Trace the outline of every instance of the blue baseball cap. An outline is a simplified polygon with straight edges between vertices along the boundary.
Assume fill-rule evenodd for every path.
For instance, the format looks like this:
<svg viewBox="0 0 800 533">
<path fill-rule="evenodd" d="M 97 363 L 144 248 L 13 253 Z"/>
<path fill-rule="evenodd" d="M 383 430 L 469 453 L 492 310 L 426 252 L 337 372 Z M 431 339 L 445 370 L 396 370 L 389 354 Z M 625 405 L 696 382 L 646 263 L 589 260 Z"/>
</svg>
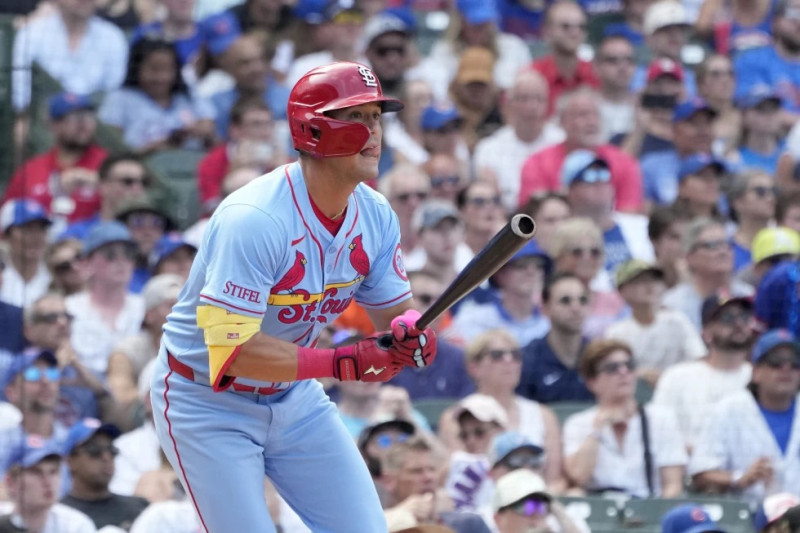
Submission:
<svg viewBox="0 0 800 533">
<path fill-rule="evenodd" d="M 69 92 L 62 92 L 50 98 L 49 105 L 49 112 L 51 119 L 58 120 L 73 112 L 81 110 L 94 110 L 95 106 L 87 95 L 81 95 Z"/>
<path fill-rule="evenodd" d="M 764 102 L 770 101 L 775 103 L 779 107 L 782 101 L 779 95 L 768 85 L 763 84 L 759 84 L 752 87 L 745 93 L 739 96 L 735 100 L 736 106 L 743 109 L 754 108 Z"/>
<path fill-rule="evenodd" d="M 523 449 L 529 450 L 537 454 L 544 454 L 543 448 L 534 444 L 527 436 L 515 431 L 506 431 L 496 436 L 493 440 L 490 446 L 488 456 L 489 461 L 493 466 L 504 460 L 512 453 L 518 450 Z"/>
<path fill-rule="evenodd" d="M 713 109 L 701 98 L 693 98 L 680 103 L 675 107 L 673 117 L 673 123 L 683 121 L 691 118 L 695 115 L 702 112 L 707 113 L 713 117 L 716 117 L 718 113 Z"/>
<path fill-rule="evenodd" d="M 202 29 L 207 48 L 211 54 L 216 55 L 223 54 L 238 39 L 242 32 L 238 21 L 232 13 L 228 12 L 223 12 L 219 14 L 211 16 L 202 23 Z"/>
<path fill-rule="evenodd" d="M 84 246 L 82 252 L 83 257 L 87 257 L 101 247 L 108 244 L 120 242 L 136 246 L 128 229 L 125 225 L 117 221 L 102 221 L 93 226 L 90 230 L 84 241 Z"/>
<path fill-rule="evenodd" d="M 455 105 L 449 101 L 444 103 L 437 103 L 429 106 L 424 109 L 421 116 L 420 122 L 422 130 L 427 131 L 437 130 L 452 122 L 456 122 L 460 123 L 461 117 Z"/>
<path fill-rule="evenodd" d="M 710 154 L 699 153 L 689 156 L 681 161 L 678 172 L 678 180 L 682 181 L 686 176 L 698 173 L 708 167 L 713 166 L 719 173 L 723 173 L 727 171 L 727 166 L 724 161 Z"/>
<path fill-rule="evenodd" d="M 4 465 L 6 470 L 15 467 L 29 468 L 34 466 L 43 460 L 51 457 L 61 459 L 62 455 L 62 449 L 59 443 L 53 439 L 46 439 L 38 435 L 26 435 L 24 442 L 18 444 L 12 448 Z"/>
<path fill-rule="evenodd" d="M 574 150 L 568 154 L 562 163 L 560 177 L 562 185 L 567 187 L 577 182 L 590 183 L 609 183 L 611 179 L 611 175 L 609 165 L 607 161 L 594 152 L 589 150 Z"/>
<path fill-rule="evenodd" d="M 194 252 L 197 252 L 197 247 L 185 241 L 180 233 L 176 232 L 172 232 L 164 235 L 155 245 L 150 257 L 151 268 L 155 269 L 160 262 L 180 248 L 187 248 Z"/>
<path fill-rule="evenodd" d="M 13 199 L 7 201 L 0 210 L 0 232 L 5 233 L 11 228 L 15 226 L 19 226 L 36 221 L 41 221 L 50 226 L 52 222 L 43 206 L 36 201 L 29 199 Z"/>
<path fill-rule="evenodd" d="M 785 329 L 773 329 L 764 333 L 758 338 L 751 351 L 751 359 L 753 364 L 757 364 L 765 356 L 770 352 L 778 347 L 787 346 L 792 347 L 800 358 L 800 343 L 796 337 L 789 331 Z"/>
<path fill-rule="evenodd" d="M 120 436 L 121 432 L 119 428 L 113 424 L 103 423 L 100 420 L 92 418 L 85 418 L 71 426 L 63 445 L 63 454 L 69 454 L 77 447 L 85 443 L 97 433 L 102 433 L 107 435 L 113 440 Z"/>
<path fill-rule="evenodd" d="M 674 508 L 667 512 L 662 519 L 662 533 L 726 533 L 711 518 L 705 510 L 700 505 L 692 504 L 686 504 Z"/>
<path fill-rule="evenodd" d="M 551 272 L 552 266 L 552 260 L 542 248 L 538 244 L 535 240 L 529 240 L 526 244 L 509 259 L 504 266 L 512 263 L 517 260 L 529 257 L 538 257 L 542 259 L 542 265 L 544 269 L 545 275 L 547 275 Z M 488 278 L 489 283 L 493 288 L 498 286 L 495 278 L 496 273 Z"/>
<path fill-rule="evenodd" d="M 489 22 L 498 22 L 500 17 L 494 0 L 457 0 L 456 7 L 470 25 L 477 25 Z"/>
<path fill-rule="evenodd" d="M 3 389 L 10 384 L 18 374 L 22 373 L 39 361 L 46 363 L 50 367 L 58 367 L 58 361 L 55 355 L 50 350 L 37 350 L 36 349 L 26 351 L 19 355 L 12 358 L 10 365 L 7 367 L 3 382 Z"/>
<path fill-rule="evenodd" d="M 326 9 L 329 3 L 329 0 L 299 0 L 295 5 L 292 11 L 293 15 L 309 24 L 317 25 L 326 21 L 327 19 L 325 15 Z"/>
</svg>

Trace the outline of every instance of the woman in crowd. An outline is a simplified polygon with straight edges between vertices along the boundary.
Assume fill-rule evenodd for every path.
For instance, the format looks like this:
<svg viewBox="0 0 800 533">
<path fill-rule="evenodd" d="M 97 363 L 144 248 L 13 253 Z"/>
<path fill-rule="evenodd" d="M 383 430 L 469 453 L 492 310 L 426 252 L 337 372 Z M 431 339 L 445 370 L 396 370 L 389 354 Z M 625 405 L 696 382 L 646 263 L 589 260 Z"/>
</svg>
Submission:
<svg viewBox="0 0 800 533">
<path fill-rule="evenodd" d="M 192 98 L 181 76 L 179 58 L 172 44 L 162 40 L 141 39 L 131 48 L 126 78 L 121 88 L 108 94 L 105 98 L 98 112 L 99 120 L 118 129 L 127 145 L 144 154 L 170 148 L 205 149 L 214 143 L 214 110 L 205 100 Z"/>
<path fill-rule="evenodd" d="M 649 404 L 645 406 L 638 405 L 634 396 L 636 385 L 635 363 L 630 347 L 623 342 L 614 340 L 597 340 L 588 345 L 579 363 L 579 372 L 596 399 L 596 405 L 569 417 L 564 424 L 564 466 L 569 482 L 589 493 L 620 492 L 639 498 L 653 497 L 676 498 L 682 494 L 684 473 L 688 458 L 674 414 L 665 408 Z"/>
</svg>

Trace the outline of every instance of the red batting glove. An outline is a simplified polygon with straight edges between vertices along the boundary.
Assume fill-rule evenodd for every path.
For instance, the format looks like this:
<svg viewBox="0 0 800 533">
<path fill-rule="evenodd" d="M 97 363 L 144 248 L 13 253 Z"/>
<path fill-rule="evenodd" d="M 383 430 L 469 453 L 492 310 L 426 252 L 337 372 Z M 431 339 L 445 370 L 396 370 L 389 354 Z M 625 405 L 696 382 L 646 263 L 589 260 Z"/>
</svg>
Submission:
<svg viewBox="0 0 800 533">
<path fill-rule="evenodd" d="M 403 366 L 391 349 L 388 344 L 379 342 L 381 337 L 368 337 L 354 344 L 337 348 L 333 352 L 333 376 L 341 381 L 348 381 L 357 380 L 367 382 L 384 382 L 388 381 L 401 371 Z"/>
<path fill-rule="evenodd" d="M 421 331 L 416 326 L 417 321 L 421 316 L 419 312 L 411 309 L 391 321 L 391 328 L 393 340 L 391 349 L 399 359 L 406 366 L 425 367 L 431 365 L 436 355 L 436 335 L 433 329 L 429 327 Z"/>
</svg>

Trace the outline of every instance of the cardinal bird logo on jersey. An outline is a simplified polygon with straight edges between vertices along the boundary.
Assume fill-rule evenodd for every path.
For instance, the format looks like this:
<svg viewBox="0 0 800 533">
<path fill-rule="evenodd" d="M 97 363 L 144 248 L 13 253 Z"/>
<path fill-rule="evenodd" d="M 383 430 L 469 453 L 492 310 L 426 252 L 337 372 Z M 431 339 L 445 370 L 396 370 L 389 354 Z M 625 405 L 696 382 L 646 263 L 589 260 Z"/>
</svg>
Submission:
<svg viewBox="0 0 800 533">
<path fill-rule="evenodd" d="M 305 267 L 307 260 L 303 254 L 298 250 L 293 264 L 282 278 L 272 288 L 270 292 L 274 294 L 280 291 L 288 291 L 292 293 L 294 292 L 293 288 L 300 283 L 305 276 Z"/>
<path fill-rule="evenodd" d="M 351 251 L 349 256 L 350 262 L 356 272 L 362 277 L 366 277 L 370 269 L 370 263 L 369 258 L 363 247 L 361 234 L 358 234 L 348 246 Z"/>
</svg>

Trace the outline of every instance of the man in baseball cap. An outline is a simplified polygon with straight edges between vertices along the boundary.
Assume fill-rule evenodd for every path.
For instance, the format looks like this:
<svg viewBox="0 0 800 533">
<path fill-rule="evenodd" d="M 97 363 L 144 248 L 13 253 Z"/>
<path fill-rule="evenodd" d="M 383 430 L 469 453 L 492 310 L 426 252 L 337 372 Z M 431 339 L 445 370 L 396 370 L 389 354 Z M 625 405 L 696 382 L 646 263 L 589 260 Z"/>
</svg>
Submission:
<svg viewBox="0 0 800 533">
<path fill-rule="evenodd" d="M 535 444 L 526 436 L 516 431 L 507 431 L 497 435 L 493 440 L 489 449 L 488 458 L 491 465 L 490 476 L 496 480 L 509 472 L 522 468 L 527 468 L 541 475 L 545 459 L 545 451 L 542 447 Z"/>
<path fill-rule="evenodd" d="M 9 261 L 3 274 L 3 281 L 0 287 L 0 299 L 7 303 L 21 307 L 28 305 L 47 291 L 51 279 L 44 262 L 47 241 L 47 232 L 52 223 L 45 209 L 38 203 L 29 199 L 14 199 L 6 202 L 0 209 L 0 230 L 8 248 Z"/>
<path fill-rule="evenodd" d="M 678 170 L 678 203 L 693 217 L 705 216 L 712 217 L 717 215 L 720 196 L 721 183 L 727 168 L 725 162 L 710 154 L 696 153 L 682 160 Z M 685 110 L 681 112 L 690 112 Z"/>
<path fill-rule="evenodd" d="M 662 533 L 725 533 L 711 518 L 705 510 L 698 505 L 692 504 L 686 504 L 674 508 L 667 512 L 662 519 Z"/>
<path fill-rule="evenodd" d="M 643 24 L 643 30 L 647 47 L 653 60 L 668 59 L 681 65 L 681 53 L 689 38 L 691 27 L 691 21 L 683 5 L 672 0 L 660 0 L 651 4 L 644 15 Z M 690 69 L 685 69 L 683 81 L 686 95 L 693 96 L 696 92 L 696 83 L 694 72 Z M 645 84 L 647 67 L 640 67 L 634 78 L 633 86 L 634 90 L 641 90 Z"/>
<path fill-rule="evenodd" d="M 541 476 L 525 468 L 507 473 L 497 480 L 493 501 L 494 519 L 499 533 L 518 533 L 524 531 L 559 531 L 568 532 L 589 530 L 585 523 L 579 528 L 576 521 L 568 515 L 563 506 L 553 498 Z"/>
<path fill-rule="evenodd" d="M 398 96 L 404 79 L 405 72 L 410 67 L 411 50 L 409 46 L 413 37 L 413 28 L 408 21 L 395 12 L 383 11 L 373 16 L 367 20 L 361 37 L 364 54 L 375 74 L 380 80 L 385 94 L 394 96 Z"/>
<path fill-rule="evenodd" d="M 761 230 L 755 235 L 751 246 L 752 268 L 752 284 L 756 286 L 772 267 L 786 260 L 797 259 L 800 254 L 800 234 L 792 229 L 784 227 L 769 227 Z"/>
</svg>

